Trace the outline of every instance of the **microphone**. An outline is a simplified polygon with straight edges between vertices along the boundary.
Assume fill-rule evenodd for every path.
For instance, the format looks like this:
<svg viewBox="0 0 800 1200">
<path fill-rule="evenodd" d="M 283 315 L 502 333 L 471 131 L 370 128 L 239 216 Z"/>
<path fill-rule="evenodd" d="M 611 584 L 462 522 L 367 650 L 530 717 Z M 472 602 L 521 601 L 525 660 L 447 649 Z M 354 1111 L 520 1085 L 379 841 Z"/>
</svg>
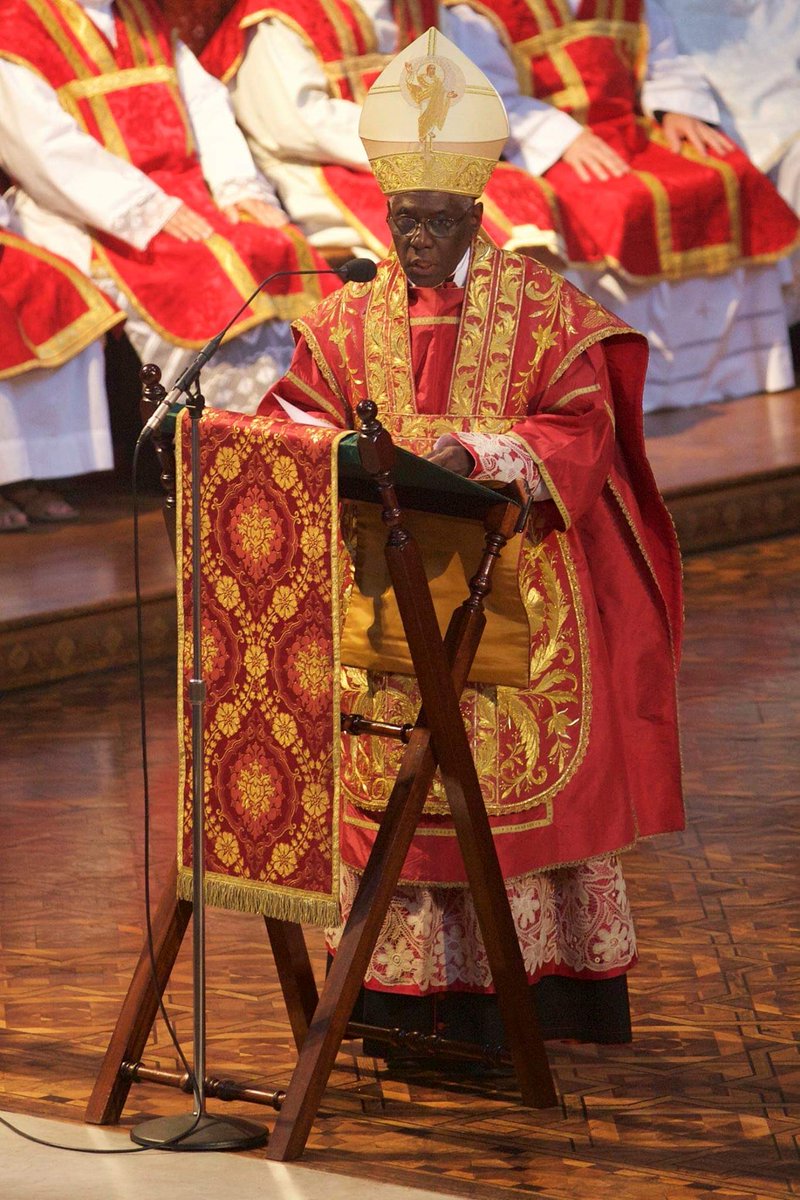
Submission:
<svg viewBox="0 0 800 1200">
<path fill-rule="evenodd" d="M 267 284 L 280 277 L 307 275 L 335 274 L 345 282 L 368 282 L 375 278 L 377 269 L 374 260 L 363 258 L 352 258 L 337 268 L 276 271 L 264 279 L 245 301 L 221 331 L 206 344 L 176 382 L 145 423 L 139 436 L 140 442 L 159 428 L 173 404 L 184 394 L 188 396 L 192 386 L 196 381 L 202 368 L 216 353 L 225 335 L 240 316 Z"/>
<path fill-rule="evenodd" d="M 352 258 L 335 270 L 345 282 L 369 282 L 375 278 L 377 271 L 376 263 L 372 259 L 362 258 Z"/>
</svg>

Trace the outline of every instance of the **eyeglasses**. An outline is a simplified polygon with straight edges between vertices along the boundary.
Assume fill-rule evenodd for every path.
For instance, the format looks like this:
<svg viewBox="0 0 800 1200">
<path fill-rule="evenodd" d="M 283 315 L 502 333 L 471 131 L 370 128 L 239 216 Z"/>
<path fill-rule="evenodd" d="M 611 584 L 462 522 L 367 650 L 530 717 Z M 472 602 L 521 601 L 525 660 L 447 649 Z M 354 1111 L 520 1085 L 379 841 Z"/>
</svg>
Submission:
<svg viewBox="0 0 800 1200">
<path fill-rule="evenodd" d="M 420 227 L 424 227 L 432 237 L 444 239 L 451 236 L 456 227 L 462 223 L 472 210 L 469 209 L 456 218 L 445 216 L 434 216 L 429 218 L 417 219 L 407 214 L 396 216 L 390 212 L 389 218 L 395 229 L 401 236 L 410 238 L 416 234 Z"/>
</svg>

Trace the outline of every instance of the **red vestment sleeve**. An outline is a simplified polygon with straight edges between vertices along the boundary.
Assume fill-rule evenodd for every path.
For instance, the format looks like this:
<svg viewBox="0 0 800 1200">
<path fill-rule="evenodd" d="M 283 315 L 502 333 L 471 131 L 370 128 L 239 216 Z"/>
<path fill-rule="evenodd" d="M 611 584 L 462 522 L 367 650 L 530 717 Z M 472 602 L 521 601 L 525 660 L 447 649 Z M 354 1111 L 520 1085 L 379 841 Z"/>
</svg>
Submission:
<svg viewBox="0 0 800 1200">
<path fill-rule="evenodd" d="M 523 420 L 513 426 L 513 432 L 523 440 L 535 460 L 552 498 L 552 502 L 543 501 L 541 516 L 549 509 L 553 527 L 567 529 L 584 515 L 596 501 L 608 477 L 614 454 L 614 414 L 610 382 L 602 345 L 594 345 L 581 353 L 555 383 L 551 383 L 540 397 L 534 398 L 529 412 Z"/>
<path fill-rule="evenodd" d="M 332 421 L 339 425 L 351 425 L 352 421 L 347 419 L 348 405 L 342 397 L 331 376 L 330 381 L 320 368 L 304 337 L 299 337 L 289 370 L 264 396 L 258 408 L 258 415 L 285 418 L 286 413 L 279 403 L 280 398 L 310 415 Z"/>
</svg>

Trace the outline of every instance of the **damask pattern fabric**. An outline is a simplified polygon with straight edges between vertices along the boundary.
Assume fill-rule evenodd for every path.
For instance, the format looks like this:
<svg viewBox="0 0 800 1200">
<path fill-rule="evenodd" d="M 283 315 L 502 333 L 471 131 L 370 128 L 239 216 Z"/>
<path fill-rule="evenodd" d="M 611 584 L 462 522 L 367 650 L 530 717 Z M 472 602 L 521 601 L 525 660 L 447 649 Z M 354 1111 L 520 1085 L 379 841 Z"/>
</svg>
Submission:
<svg viewBox="0 0 800 1200">
<path fill-rule="evenodd" d="M 200 428 L 202 673 L 206 688 L 203 764 L 204 792 L 205 891 L 209 903 L 284 919 L 324 924 L 337 919 L 339 891 L 339 687 L 337 642 L 340 599 L 336 465 L 338 430 L 282 425 L 234 414 L 206 411 Z M 191 433 L 189 419 L 182 420 L 178 440 L 178 577 L 180 636 L 179 700 L 182 730 L 179 838 L 179 893 L 188 899 L 192 893 L 192 738 L 188 681 L 192 676 Z"/>
</svg>

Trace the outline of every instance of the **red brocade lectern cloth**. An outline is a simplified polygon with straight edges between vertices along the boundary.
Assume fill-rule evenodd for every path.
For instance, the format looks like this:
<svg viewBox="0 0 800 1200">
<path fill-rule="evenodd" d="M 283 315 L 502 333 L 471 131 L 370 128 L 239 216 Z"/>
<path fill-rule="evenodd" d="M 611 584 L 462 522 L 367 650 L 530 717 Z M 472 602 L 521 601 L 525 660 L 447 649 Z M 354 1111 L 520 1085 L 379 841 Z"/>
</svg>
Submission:
<svg viewBox="0 0 800 1200">
<path fill-rule="evenodd" d="M 339 827 L 340 667 L 338 656 L 341 585 L 338 544 L 337 445 L 344 431 L 284 423 L 207 409 L 200 422 L 202 676 L 207 688 L 204 710 L 204 788 L 205 898 L 209 904 L 283 919 L 325 925 L 339 919 Z M 177 438 L 179 677 L 180 763 L 178 860 L 180 897 L 190 899 L 192 892 L 192 737 L 188 681 L 192 675 L 191 421 L 183 414 Z"/>
</svg>

